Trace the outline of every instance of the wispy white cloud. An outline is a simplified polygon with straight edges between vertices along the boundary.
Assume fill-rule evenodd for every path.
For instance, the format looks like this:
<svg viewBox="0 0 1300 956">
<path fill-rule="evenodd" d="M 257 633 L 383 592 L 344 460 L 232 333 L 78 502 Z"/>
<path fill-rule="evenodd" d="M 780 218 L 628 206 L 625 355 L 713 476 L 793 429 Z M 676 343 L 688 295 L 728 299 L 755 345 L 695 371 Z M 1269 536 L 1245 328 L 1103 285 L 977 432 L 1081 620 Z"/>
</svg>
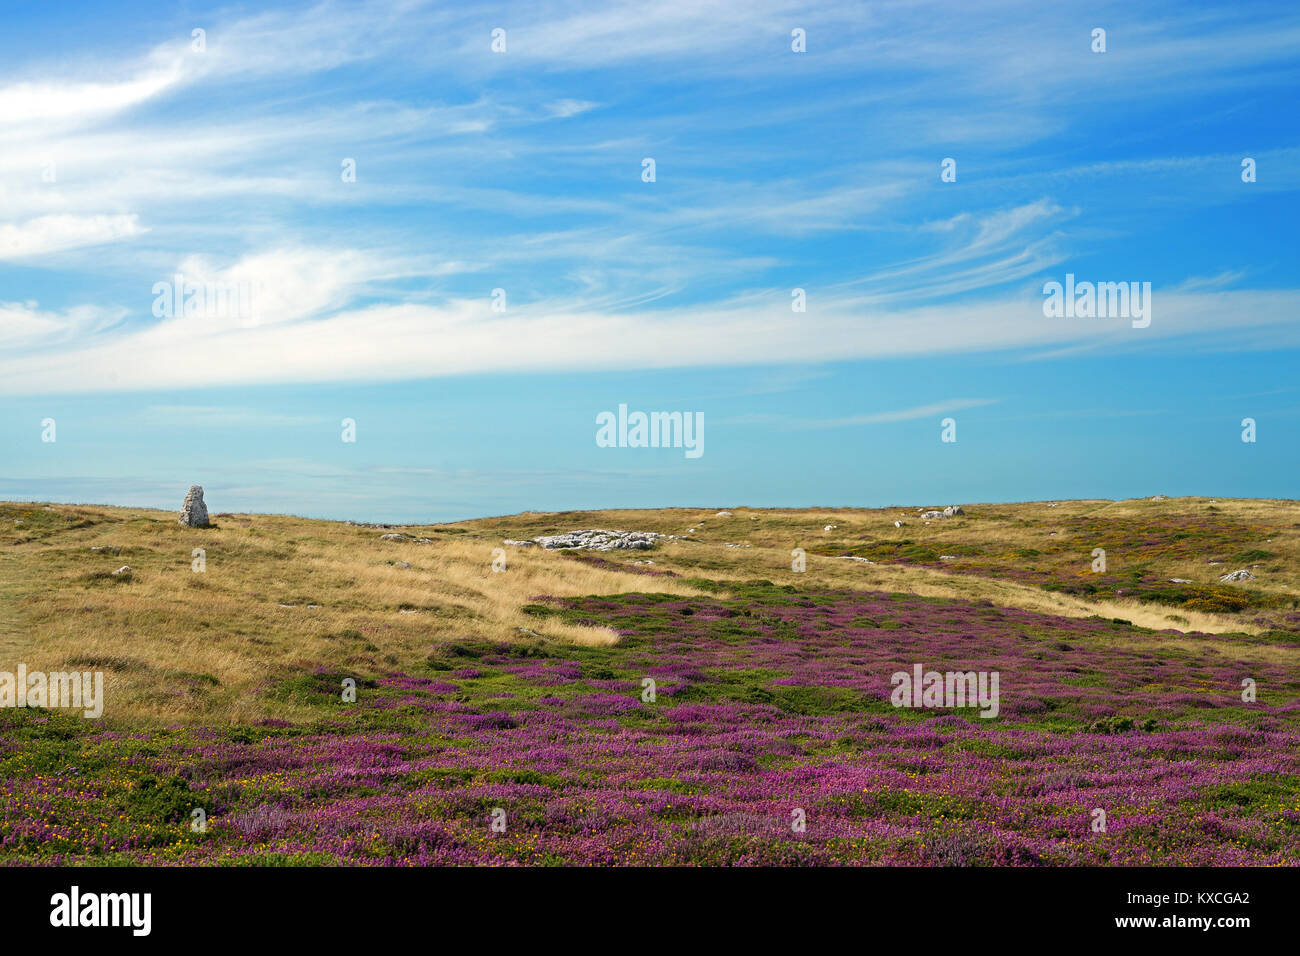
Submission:
<svg viewBox="0 0 1300 956">
<path fill-rule="evenodd" d="M 546 104 L 546 108 L 548 115 L 558 118 L 568 118 L 582 114 L 598 107 L 598 103 L 592 101 L 569 98 L 565 98 Z"/>
<path fill-rule="evenodd" d="M 1112 4 L 1112 52 L 1089 60 L 1081 5 L 1047 10 L 1030 3 L 847 3 L 816 10 L 777 0 L 747 6 L 682 0 L 585 5 L 545 0 L 456 10 L 430 3 L 321 4 L 254 13 L 195 13 L 208 38 L 201 54 L 175 23 L 141 50 L 84 48 L 54 62 L 0 66 L 0 117 L 8 116 L 0 167 L 0 245 L 8 298 L 28 300 L 46 268 L 85 273 L 52 300 L 6 305 L 0 341 L 25 351 L 21 361 L 0 356 L 1 390 L 151 388 L 210 383 L 359 380 L 519 369 L 677 367 L 1009 350 L 1035 356 L 1114 348 L 1193 347 L 1261 348 L 1294 342 L 1294 289 L 1243 289 L 1263 268 L 1226 263 L 1220 275 L 1171 279 L 1159 291 L 1151 330 L 1045 321 L 1032 287 L 1116 225 L 1065 196 L 1078 182 L 1175 181 L 1162 201 L 1185 207 L 1240 196 L 1232 155 L 1129 157 L 1025 153 L 1022 147 L 1089 120 L 1140 88 L 1148 109 L 1219 81 L 1281 85 L 1300 15 L 1143 17 Z M 260 290 L 252 326 L 221 312 L 154 318 L 149 288 L 179 270 L 196 283 L 249 284 Z M 1260 189 L 1300 189 L 1291 146 L 1264 144 Z M 962 145 L 958 184 L 938 183 L 938 159 Z M 511 295 L 506 315 L 486 312 L 487 295 L 499 285 Z M 810 52 L 799 58 L 788 51 L 791 27 L 807 28 Z M 809 312 L 789 313 L 791 287 L 808 287 Z M 640 159 L 658 156 L 659 181 L 640 182 Z M 1150 245 L 1147 222 L 1127 225 L 1132 245 Z M 508 30 L 508 53 L 490 52 L 490 29 Z M 357 159 L 358 182 L 340 182 L 342 158 Z M 56 162 L 57 181 L 41 182 L 39 165 Z M 438 56 L 412 37 L 443 37 Z M 199 368 L 184 359 L 198 348 L 212 358 Z"/>
<path fill-rule="evenodd" d="M 452 300 L 439 304 L 379 305 L 349 309 L 328 316 L 238 327 L 231 323 L 173 319 L 144 329 L 84 337 L 77 345 L 0 360 L 0 393 L 151 389 L 285 382 L 384 381 L 491 372 L 675 368 L 814 363 L 855 359 L 997 351 L 1026 352 L 1075 347 L 1131 350 L 1178 347 L 1246 350 L 1300 345 L 1293 292 L 1232 291 L 1166 294 L 1155 290 L 1151 327 L 1134 330 L 1127 319 L 1050 319 L 1042 316 L 1041 297 L 1031 294 L 972 303 L 881 311 L 847 298 L 823 303 L 805 314 L 792 314 L 782 296 L 760 309 L 753 302 L 623 313 L 570 311 L 561 303 L 541 302 L 494 314 L 488 300 Z"/>
<path fill-rule="evenodd" d="M 50 215 L 35 218 L 22 223 L 10 224 L 0 223 L 0 261 L 25 258 L 86 246 L 92 246 L 140 236 L 145 230 L 140 226 L 137 215 L 96 215 L 92 216 Z"/>
<path fill-rule="evenodd" d="M 46 123 L 69 119 L 92 119 L 142 103 L 171 87 L 180 79 L 180 66 L 174 65 L 169 69 L 153 71 L 114 82 L 102 83 L 85 82 L 43 83 L 22 82 L 0 88 L 0 125 L 27 123 L 36 120 Z"/>
<path fill-rule="evenodd" d="M 274 412 L 264 409 L 235 406 L 209 406 L 173 404 L 148 406 L 134 417 L 134 423 L 144 427 L 220 428 L 233 427 L 292 427 L 320 425 L 333 420 L 318 416 L 294 415 Z"/>
<path fill-rule="evenodd" d="M 126 309 L 112 309 L 86 305 L 74 307 L 65 311 L 42 310 L 35 301 L 20 303 L 0 303 L 0 346 L 14 351 L 30 348 L 40 348 L 48 351 L 80 340 L 83 344 L 91 337 L 123 320 L 127 314 Z"/>
<path fill-rule="evenodd" d="M 826 429 L 895 423 L 945 415 L 962 410 L 981 407 L 998 403 L 1001 399 L 975 398 L 958 398 L 895 410 L 860 413 L 854 415 L 818 418 L 799 418 L 792 416 L 769 414 L 741 416 L 717 423 L 736 425 L 773 425 L 786 428 L 809 429 Z"/>
</svg>

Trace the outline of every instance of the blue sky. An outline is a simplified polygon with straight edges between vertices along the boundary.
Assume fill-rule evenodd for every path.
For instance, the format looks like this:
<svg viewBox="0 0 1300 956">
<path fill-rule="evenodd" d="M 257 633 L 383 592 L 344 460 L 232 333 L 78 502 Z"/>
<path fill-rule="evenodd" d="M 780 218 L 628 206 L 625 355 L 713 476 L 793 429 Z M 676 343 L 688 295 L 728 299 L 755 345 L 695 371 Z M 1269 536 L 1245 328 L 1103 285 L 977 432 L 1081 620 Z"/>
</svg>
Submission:
<svg viewBox="0 0 1300 956">
<path fill-rule="evenodd" d="M 1296 223 L 1300 216 L 1300 8 L 1280 3 L 712 3 L 348 4 L 254 6 L 61 4 L 59 9 L 0 3 L 0 498 L 178 507 L 189 484 L 202 483 L 213 511 L 285 511 L 323 517 L 408 521 L 592 507 L 881 505 L 1181 494 L 1295 498 L 1300 462 L 1300 306 Z M 1082 281 L 1151 283 L 1151 322 L 1043 315 L 1043 286 L 1070 273 Z M 703 413 L 706 450 L 597 447 L 596 415 L 618 409 Z M 179 273 L 208 289 L 254 289 L 251 313 L 206 300 L 195 314 L 156 315 L 156 285 Z M 957 442 L 940 441 L 943 418 L 957 421 Z M 1240 441 L 1245 417 L 1257 420 L 1257 442 Z M 341 441 L 342 419 L 356 420 L 356 442 Z M 806 53 L 791 51 L 793 29 L 806 31 Z M 806 312 L 791 311 L 794 288 L 806 290 Z M 1254 159 L 1256 181 L 1243 183 L 1242 159 Z"/>
</svg>

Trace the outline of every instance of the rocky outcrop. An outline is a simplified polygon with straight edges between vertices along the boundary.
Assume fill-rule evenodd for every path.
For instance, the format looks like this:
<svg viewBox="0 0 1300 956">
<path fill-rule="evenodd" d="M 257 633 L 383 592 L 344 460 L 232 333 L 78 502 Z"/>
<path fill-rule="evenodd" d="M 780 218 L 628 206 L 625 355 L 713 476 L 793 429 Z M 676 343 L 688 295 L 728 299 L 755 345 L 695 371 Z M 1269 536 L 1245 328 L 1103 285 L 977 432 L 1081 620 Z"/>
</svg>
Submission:
<svg viewBox="0 0 1300 956">
<path fill-rule="evenodd" d="M 575 549 L 584 549 L 606 552 L 618 550 L 649 550 L 668 536 L 657 533 L 594 529 L 587 529 L 549 536 L 541 536 L 534 539 L 537 544 L 546 550 Z"/>
<path fill-rule="evenodd" d="M 191 527 L 203 528 L 209 526 L 209 515 L 204 499 L 204 493 L 202 487 L 198 485 L 192 485 L 189 490 L 184 501 L 179 517 L 179 523 Z"/>
<path fill-rule="evenodd" d="M 1254 579 L 1256 576 L 1246 569 L 1240 569 L 1220 576 L 1219 581 L 1224 583 L 1244 581 Z"/>
<path fill-rule="evenodd" d="M 964 509 L 960 506 L 951 505 L 946 507 L 941 510 L 933 509 L 921 511 L 920 516 L 923 519 L 931 519 L 950 518 L 955 516 L 964 515 Z"/>
</svg>

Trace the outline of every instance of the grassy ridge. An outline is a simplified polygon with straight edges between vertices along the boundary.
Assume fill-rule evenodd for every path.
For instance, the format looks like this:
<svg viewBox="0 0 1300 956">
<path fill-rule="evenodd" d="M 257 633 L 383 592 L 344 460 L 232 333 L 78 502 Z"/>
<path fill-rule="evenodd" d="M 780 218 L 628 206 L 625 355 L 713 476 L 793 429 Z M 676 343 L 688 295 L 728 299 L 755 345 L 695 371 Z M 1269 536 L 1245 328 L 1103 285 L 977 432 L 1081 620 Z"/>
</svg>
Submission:
<svg viewBox="0 0 1300 956">
<path fill-rule="evenodd" d="M 969 506 L 964 517 L 926 522 L 910 510 L 663 511 L 532 514 L 393 530 L 269 515 L 216 515 L 212 529 L 183 528 L 166 512 L 79 506 L 0 504 L 0 669 L 104 669 L 107 699 L 102 721 L 42 710 L 0 710 L 0 863 L 514 863 L 1295 864 L 1300 858 L 1297 506 L 1292 503 L 1189 500 Z M 916 664 L 1003 673 L 1001 714 L 899 709 L 890 704 L 889 673 Z M 599 554 L 503 548 L 502 541 L 587 526 L 656 531 L 678 537 L 649 552 Z M 1218 574 L 1248 564 L 1255 580 L 1221 586 Z M 1107 572 L 1091 573 L 1092 547 L 1107 548 Z M 1258 682 L 1258 701 L 1240 699 L 1245 677 Z M 1106 832 L 1091 829 L 1096 809 L 1109 814 Z M 357 682 L 355 703 L 339 694 L 346 679 Z M 806 571 L 792 570 L 794 549 L 807 553 Z M 509 820 L 504 833 L 489 826 L 496 809 Z M 647 678 L 657 682 L 656 700 L 641 697 Z M 211 821 L 201 832 L 190 825 L 197 810 Z"/>
<path fill-rule="evenodd" d="M 685 596 L 702 594 L 700 583 L 765 579 L 808 587 L 857 587 L 961 598 L 1050 613 L 1121 618 L 1142 626 L 1187 632 L 1190 647 L 1205 633 L 1300 633 L 1300 506 L 1290 502 L 1179 500 L 969 506 L 966 516 L 924 523 L 912 509 L 778 511 L 735 509 L 730 517 L 680 509 L 520 515 L 452 524 L 393 529 L 429 543 L 383 541 L 384 529 L 280 516 L 219 514 L 212 529 L 182 528 L 171 513 L 135 509 L 0 503 L 0 595 L 0 668 L 103 668 L 109 684 L 110 718 L 156 725 L 178 721 L 233 724 L 300 717 L 293 705 L 266 697 L 267 686 L 309 667 L 410 670 L 448 639 L 515 641 L 539 629 L 526 610 L 538 595 L 614 594 L 642 590 L 652 578 L 658 591 Z M 506 572 L 492 572 L 493 551 L 501 542 L 581 527 L 630 528 L 680 536 L 652 552 L 581 555 L 508 548 Z M 545 637 L 563 643 L 608 643 L 616 638 L 608 628 L 549 621 Z M 1218 575 L 1239 565 L 1252 567 L 1256 580 L 1220 586 Z M 1091 573 L 1092 547 L 1107 548 L 1108 573 Z M 791 571 L 793 548 L 809 552 L 806 573 Z M 207 552 L 204 573 L 191 570 L 196 547 Z M 868 557 L 874 564 L 840 559 L 840 553 Z"/>
</svg>

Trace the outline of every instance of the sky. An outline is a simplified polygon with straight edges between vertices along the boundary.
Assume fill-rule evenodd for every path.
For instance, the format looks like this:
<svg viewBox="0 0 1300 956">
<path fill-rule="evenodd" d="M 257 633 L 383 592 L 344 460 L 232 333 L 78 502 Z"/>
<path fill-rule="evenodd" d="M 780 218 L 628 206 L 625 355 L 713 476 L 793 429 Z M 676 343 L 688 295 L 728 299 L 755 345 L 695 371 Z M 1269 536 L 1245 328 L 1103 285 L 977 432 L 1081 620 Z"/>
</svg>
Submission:
<svg viewBox="0 0 1300 956">
<path fill-rule="evenodd" d="M 1300 6 L 1282 3 L 1107 2 L 595 3 L 58 4 L 0 2 L 0 499 L 179 508 L 190 484 L 203 485 L 210 510 L 420 523 L 520 512 L 625 507 L 845 507 L 1180 495 L 1295 498 L 1300 480 Z M 598 443 L 597 417 L 620 409 L 703 418 L 702 451 Z M 1044 308 L 1052 283 L 1124 283 L 1144 312 Z"/>
</svg>

